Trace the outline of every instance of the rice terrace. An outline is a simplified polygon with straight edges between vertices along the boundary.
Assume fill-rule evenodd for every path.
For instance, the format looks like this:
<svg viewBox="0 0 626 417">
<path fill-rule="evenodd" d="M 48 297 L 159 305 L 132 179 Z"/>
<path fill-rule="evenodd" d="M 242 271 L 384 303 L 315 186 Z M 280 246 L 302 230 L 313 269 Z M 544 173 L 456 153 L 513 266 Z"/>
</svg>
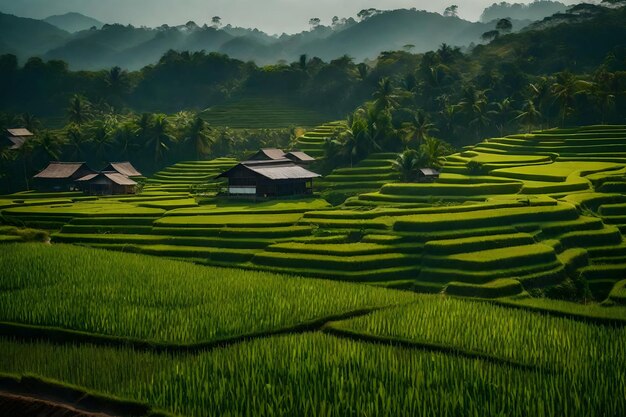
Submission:
<svg viewBox="0 0 626 417">
<path fill-rule="evenodd" d="M 314 18 L 297 30 L 270 19 L 249 30 L 225 5 L 210 4 L 222 17 L 201 16 L 181 26 L 163 22 L 199 13 L 191 2 L 181 2 L 172 16 L 149 2 L 160 23 L 141 20 L 134 4 L 108 11 L 63 0 L 54 6 L 38 0 L 27 6 L 0 2 L 0 417 L 416 416 L 450 417 L 503 416 L 621 417 L 626 415 L 626 57 L 623 0 L 576 4 L 542 0 L 517 4 L 468 1 L 439 10 L 396 9 L 363 9 L 354 17 Z M 236 0 L 240 19 L 259 12 L 248 0 Z M 294 19 L 306 9 L 295 5 L 282 11 Z"/>
</svg>

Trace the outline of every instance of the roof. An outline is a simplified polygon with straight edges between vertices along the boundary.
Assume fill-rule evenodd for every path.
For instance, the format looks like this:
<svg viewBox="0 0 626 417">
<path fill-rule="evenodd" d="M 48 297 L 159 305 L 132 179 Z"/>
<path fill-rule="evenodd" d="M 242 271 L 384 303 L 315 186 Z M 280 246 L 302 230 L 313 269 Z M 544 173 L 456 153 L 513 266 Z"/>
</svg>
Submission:
<svg viewBox="0 0 626 417">
<path fill-rule="evenodd" d="M 316 160 L 312 157 L 304 152 L 300 151 L 291 151 L 286 154 L 286 158 L 293 159 L 290 156 L 299 161 L 304 162 L 311 162 Z"/>
<path fill-rule="evenodd" d="M 303 179 L 308 179 L 320 177 L 320 175 L 305 169 L 289 160 L 284 159 L 277 161 L 245 161 L 218 176 L 217 178 L 228 177 L 230 172 L 234 170 L 243 168 L 269 179 L 274 180 Z"/>
<path fill-rule="evenodd" d="M 126 186 L 130 186 L 137 185 L 137 183 L 131 179 L 117 172 L 100 172 L 102 173 L 90 174 L 85 176 L 77 180 L 77 182 L 88 182 L 102 176 L 119 185 Z"/>
<path fill-rule="evenodd" d="M 88 168 L 84 162 L 51 162 L 48 166 L 33 178 L 48 179 L 68 179 L 72 177 L 77 171 L 84 167 Z"/>
<path fill-rule="evenodd" d="M 257 157 L 266 158 L 272 160 L 279 160 L 285 158 L 285 152 L 279 149 L 275 148 L 263 148 L 249 158 L 251 161 L 259 158 Z"/>
<path fill-rule="evenodd" d="M 28 138 L 26 137 L 20 137 L 8 136 L 8 140 L 13 144 L 8 148 L 11 150 L 17 150 L 21 148 L 26 142 Z"/>
<path fill-rule="evenodd" d="M 23 128 L 17 128 L 15 129 L 7 129 L 7 131 L 11 137 L 27 137 L 34 136 L 34 134 L 27 129 Z"/>
<path fill-rule="evenodd" d="M 439 171 L 436 170 L 431 168 L 420 168 L 419 170 L 423 175 L 428 176 L 438 176 L 440 175 Z"/>
<path fill-rule="evenodd" d="M 129 162 L 112 162 L 102 171 L 114 171 L 128 177 L 140 177 L 143 175 Z"/>
</svg>

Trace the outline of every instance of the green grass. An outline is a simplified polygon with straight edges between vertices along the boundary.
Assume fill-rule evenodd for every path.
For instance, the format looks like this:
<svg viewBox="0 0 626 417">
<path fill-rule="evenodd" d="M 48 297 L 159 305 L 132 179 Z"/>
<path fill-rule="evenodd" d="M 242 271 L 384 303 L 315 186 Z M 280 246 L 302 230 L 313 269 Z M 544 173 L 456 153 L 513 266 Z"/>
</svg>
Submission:
<svg viewBox="0 0 626 417">
<path fill-rule="evenodd" d="M 285 128 L 293 126 L 316 126 L 326 121 L 326 116 L 316 111 L 305 108 L 297 103 L 277 98 L 248 98 L 236 100 L 226 104 L 209 108 L 203 111 L 199 116 L 213 126 L 227 126 L 233 128 Z"/>
<path fill-rule="evenodd" d="M 520 363 L 552 369 L 559 373 L 570 371 L 583 364 L 599 363 L 599 357 L 605 354 L 609 356 L 619 355 L 620 349 L 626 347 L 626 329 L 612 329 L 589 325 L 562 318 L 556 318 L 516 309 L 494 306 L 487 303 L 471 302 L 439 296 L 421 295 L 414 304 L 375 312 L 369 315 L 339 322 L 336 326 L 361 333 L 455 347 L 461 351 L 479 352 Z M 589 349 L 598 349 L 594 353 Z"/>
<path fill-rule="evenodd" d="M 117 336 L 168 343 L 195 343 L 289 327 L 305 321 L 371 307 L 384 306 L 414 300 L 412 294 L 364 286 L 300 278 L 291 278 L 266 273 L 203 267 L 185 263 L 62 245 L 47 246 L 19 244 L 4 246 L 0 256 L 4 279 L 0 283 L 0 321 L 55 327 L 111 336 Z"/>
</svg>

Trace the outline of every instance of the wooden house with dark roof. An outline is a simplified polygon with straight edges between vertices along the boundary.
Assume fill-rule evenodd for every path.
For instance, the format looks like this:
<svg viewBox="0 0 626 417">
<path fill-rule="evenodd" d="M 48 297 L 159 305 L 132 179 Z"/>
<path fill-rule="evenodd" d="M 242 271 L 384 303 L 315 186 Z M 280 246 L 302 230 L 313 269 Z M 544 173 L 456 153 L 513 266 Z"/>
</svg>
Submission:
<svg viewBox="0 0 626 417">
<path fill-rule="evenodd" d="M 17 150 L 21 148 L 27 141 L 34 137 L 34 134 L 27 129 L 23 128 L 19 128 L 15 129 L 7 129 L 5 137 L 3 139 L 0 147 L 5 147 L 11 150 Z"/>
<path fill-rule="evenodd" d="M 113 171 L 109 172 L 92 173 L 76 180 L 77 187 L 87 194 L 97 196 L 104 195 L 116 195 L 135 194 L 136 192 L 137 182 L 118 172 Z"/>
<path fill-rule="evenodd" d="M 440 172 L 439 171 L 432 168 L 421 168 L 417 170 L 417 178 L 418 182 L 432 182 L 436 181 L 439 177 L 440 176 Z"/>
<path fill-rule="evenodd" d="M 130 162 L 126 161 L 127 162 L 112 162 L 107 165 L 101 172 L 116 172 L 130 178 L 134 179 L 143 178 L 143 176 Z"/>
<path fill-rule="evenodd" d="M 41 190 L 48 191 L 71 191 L 76 189 L 76 180 L 90 174 L 94 174 L 97 172 L 92 169 L 84 162 L 51 162 L 46 168 L 34 176 L 36 187 Z"/>
<path fill-rule="evenodd" d="M 276 160 L 251 160 L 242 162 L 216 178 L 228 178 L 228 194 L 235 196 L 262 197 L 260 198 L 313 194 L 313 179 L 321 176 L 306 169 L 285 158 Z"/>
</svg>

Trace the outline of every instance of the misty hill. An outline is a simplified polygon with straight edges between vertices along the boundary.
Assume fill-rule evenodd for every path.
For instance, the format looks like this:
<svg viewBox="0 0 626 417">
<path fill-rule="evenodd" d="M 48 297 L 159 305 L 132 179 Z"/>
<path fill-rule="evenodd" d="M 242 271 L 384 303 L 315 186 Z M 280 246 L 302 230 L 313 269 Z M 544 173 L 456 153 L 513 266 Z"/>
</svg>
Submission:
<svg viewBox="0 0 626 417">
<path fill-rule="evenodd" d="M 69 33 L 41 20 L 27 18 L 23 18 L 8 14 L 0 13 L 0 53 L 12 53 L 23 59 L 33 56 L 41 55 L 53 48 L 60 46 L 69 39 L 70 35 Z"/>
<path fill-rule="evenodd" d="M 558 1 L 544 0 L 539 0 L 528 4 L 520 3 L 509 3 L 505 2 L 495 3 L 485 9 L 481 16 L 480 21 L 486 22 L 502 18 L 510 18 L 518 20 L 527 20 L 536 21 L 557 13 L 565 12 L 568 6 Z"/>
<path fill-rule="evenodd" d="M 93 27 L 99 28 L 103 27 L 103 23 L 93 18 L 81 14 L 79 13 L 71 12 L 61 15 L 53 15 L 43 20 L 50 24 L 70 33 L 73 33 L 89 29 Z"/>
<path fill-rule="evenodd" d="M 260 65 L 273 64 L 283 60 L 293 62 L 302 54 L 319 57 L 328 61 L 344 55 L 349 55 L 357 60 L 374 59 L 383 51 L 402 49 L 406 45 L 413 45 L 412 52 L 425 52 L 436 48 L 443 43 L 458 46 L 467 46 L 473 43 L 479 43 L 481 34 L 496 27 L 494 22 L 484 23 L 471 22 L 458 18 L 422 11 L 401 9 L 379 13 L 360 22 L 336 27 L 319 26 L 310 31 L 276 37 L 268 35 L 255 29 L 236 28 L 229 26 L 219 29 L 205 25 L 201 27 L 192 22 L 179 26 L 172 27 L 165 25 L 158 28 L 151 28 L 104 24 L 101 29 L 91 29 L 69 34 L 65 31 L 62 41 L 53 43 L 49 49 L 40 48 L 36 53 L 46 59 L 58 59 L 66 61 L 72 69 L 96 70 L 118 66 L 133 70 L 155 63 L 167 50 L 219 52 L 244 61 L 254 61 Z M 514 30 L 519 30 L 530 22 L 513 21 Z M 6 29 L 0 25 L 0 41 L 11 46 L 1 35 Z M 24 51 L 18 50 L 21 57 L 28 55 Z M 21 47 L 18 42 L 14 48 Z"/>
</svg>

